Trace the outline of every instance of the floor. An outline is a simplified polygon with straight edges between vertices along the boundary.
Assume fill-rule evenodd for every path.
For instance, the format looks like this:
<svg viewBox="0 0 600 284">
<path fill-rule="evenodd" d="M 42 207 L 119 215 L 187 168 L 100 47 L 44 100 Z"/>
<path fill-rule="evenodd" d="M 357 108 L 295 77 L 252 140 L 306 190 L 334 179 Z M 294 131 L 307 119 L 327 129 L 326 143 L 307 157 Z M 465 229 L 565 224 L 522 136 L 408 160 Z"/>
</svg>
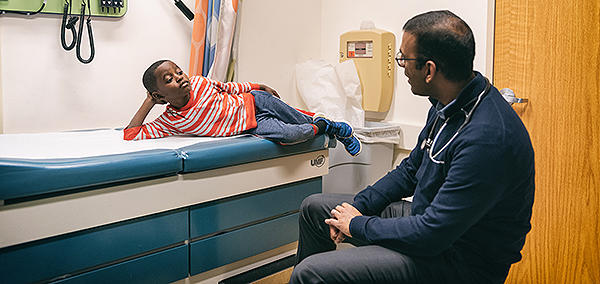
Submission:
<svg viewBox="0 0 600 284">
<path fill-rule="evenodd" d="M 254 284 L 279 284 L 288 283 L 289 280 L 292 273 L 293 267 L 291 267 L 284 270 L 268 276 L 256 281 L 252 282 Z"/>
</svg>

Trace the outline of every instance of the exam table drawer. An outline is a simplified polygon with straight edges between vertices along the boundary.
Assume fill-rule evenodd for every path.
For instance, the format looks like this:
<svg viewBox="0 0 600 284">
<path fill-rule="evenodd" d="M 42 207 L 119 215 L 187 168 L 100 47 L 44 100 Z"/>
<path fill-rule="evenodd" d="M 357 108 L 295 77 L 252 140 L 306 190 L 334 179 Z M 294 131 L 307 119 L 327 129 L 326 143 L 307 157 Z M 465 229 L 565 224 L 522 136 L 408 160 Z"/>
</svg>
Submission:
<svg viewBox="0 0 600 284">
<path fill-rule="evenodd" d="M 229 198 L 212 202 L 198 206 L 192 208 L 190 214 L 190 238 L 193 239 L 202 236 L 225 230 L 238 226 L 267 219 L 281 214 L 290 213 L 298 210 L 303 199 L 312 194 L 321 192 L 321 177 L 275 187 L 254 193 Z"/>
<path fill-rule="evenodd" d="M 45 281 L 122 259 L 173 245 L 188 239 L 188 210 L 176 210 L 90 229 L 6 248 L 0 249 L 0 283 L 27 283 Z"/>
<path fill-rule="evenodd" d="M 71 284 L 80 283 L 84 284 L 93 283 L 165 283 L 169 283 L 188 277 L 188 245 L 180 245 L 180 246 L 120 263 L 100 269 L 81 274 L 55 283 L 66 283 Z"/>
<path fill-rule="evenodd" d="M 190 275 L 194 275 L 200 273 L 270 250 L 295 241 L 298 239 L 298 218 L 299 214 L 296 213 L 230 232 L 218 235 L 190 243 Z"/>
</svg>

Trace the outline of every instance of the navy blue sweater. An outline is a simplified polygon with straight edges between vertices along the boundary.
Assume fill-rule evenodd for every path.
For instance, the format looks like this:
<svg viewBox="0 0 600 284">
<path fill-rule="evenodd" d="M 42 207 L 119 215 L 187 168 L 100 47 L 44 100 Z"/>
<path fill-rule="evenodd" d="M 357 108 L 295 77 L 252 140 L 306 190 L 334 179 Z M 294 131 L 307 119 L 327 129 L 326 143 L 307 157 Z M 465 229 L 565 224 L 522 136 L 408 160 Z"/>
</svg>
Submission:
<svg viewBox="0 0 600 284">
<path fill-rule="evenodd" d="M 530 223 L 534 193 L 534 154 L 528 133 L 519 117 L 493 86 L 475 109 L 470 121 L 453 141 L 436 158 L 445 162 L 441 165 L 433 162 L 421 147 L 422 142 L 430 135 L 436 116 L 440 116 L 432 134 L 437 133 L 444 120 L 449 119 L 435 146 L 434 153 L 443 147 L 464 121 L 465 115 L 473 106 L 478 95 L 482 93 L 486 85 L 486 79 L 476 71 L 476 77 L 463 89 L 455 100 L 445 106 L 431 99 L 433 105 L 429 112 L 426 125 L 420 133 L 417 145 L 401 164 L 378 181 L 356 195 L 353 205 L 365 216 L 354 217 L 350 224 L 350 231 L 353 237 L 413 256 L 436 256 L 451 251 L 467 262 L 467 267 L 479 267 L 480 271 L 498 272 L 508 268 L 513 263 L 521 259 L 520 251 L 525 243 L 525 236 L 531 227 Z M 390 203 L 414 195 L 411 216 L 385 219 L 377 216 Z"/>
</svg>

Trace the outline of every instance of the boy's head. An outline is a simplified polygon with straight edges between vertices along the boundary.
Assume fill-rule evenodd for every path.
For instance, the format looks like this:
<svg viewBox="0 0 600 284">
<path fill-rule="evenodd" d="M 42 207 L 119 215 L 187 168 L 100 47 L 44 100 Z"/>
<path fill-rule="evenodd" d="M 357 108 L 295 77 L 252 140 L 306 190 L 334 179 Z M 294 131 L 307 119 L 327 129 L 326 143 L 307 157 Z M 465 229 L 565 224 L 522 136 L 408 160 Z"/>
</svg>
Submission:
<svg viewBox="0 0 600 284">
<path fill-rule="evenodd" d="M 169 60 L 159 60 L 151 65 L 144 73 L 142 80 L 144 86 L 155 101 L 159 103 L 167 103 L 167 102 L 176 107 L 181 107 L 185 105 L 189 99 L 191 88 L 188 77 L 176 64 Z"/>
</svg>

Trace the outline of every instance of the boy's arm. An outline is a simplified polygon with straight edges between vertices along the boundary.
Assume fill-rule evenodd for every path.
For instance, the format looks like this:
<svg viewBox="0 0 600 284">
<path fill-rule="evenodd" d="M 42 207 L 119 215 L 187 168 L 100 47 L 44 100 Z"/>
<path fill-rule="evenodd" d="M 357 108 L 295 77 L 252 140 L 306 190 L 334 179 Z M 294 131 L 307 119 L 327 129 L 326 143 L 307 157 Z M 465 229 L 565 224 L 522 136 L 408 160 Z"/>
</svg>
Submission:
<svg viewBox="0 0 600 284">
<path fill-rule="evenodd" d="M 135 114 L 129 124 L 125 129 L 141 126 L 143 123 L 148 114 L 156 103 L 153 99 L 148 93 L 147 96 L 141 106 Z"/>
<path fill-rule="evenodd" d="M 261 90 L 267 92 L 276 97 L 280 98 L 277 91 L 263 84 L 258 84 L 247 82 L 248 83 L 229 82 L 225 83 L 218 81 L 206 78 L 209 81 L 213 84 L 219 86 L 219 88 L 225 91 L 230 94 L 234 94 L 247 93 L 253 90 Z"/>
<path fill-rule="evenodd" d="M 278 98 L 280 98 L 280 97 L 277 92 L 277 91 L 271 88 L 270 87 L 263 84 L 258 84 L 260 89 Z"/>
<path fill-rule="evenodd" d="M 143 125 L 143 123 L 148 114 L 155 104 L 165 104 L 165 101 L 157 101 L 148 94 L 142 105 L 136 113 L 127 127 L 123 129 L 124 134 L 123 138 L 126 140 L 134 140 L 159 138 L 182 133 L 176 129 L 167 122 L 163 116 L 164 114 L 152 122 Z"/>
</svg>

